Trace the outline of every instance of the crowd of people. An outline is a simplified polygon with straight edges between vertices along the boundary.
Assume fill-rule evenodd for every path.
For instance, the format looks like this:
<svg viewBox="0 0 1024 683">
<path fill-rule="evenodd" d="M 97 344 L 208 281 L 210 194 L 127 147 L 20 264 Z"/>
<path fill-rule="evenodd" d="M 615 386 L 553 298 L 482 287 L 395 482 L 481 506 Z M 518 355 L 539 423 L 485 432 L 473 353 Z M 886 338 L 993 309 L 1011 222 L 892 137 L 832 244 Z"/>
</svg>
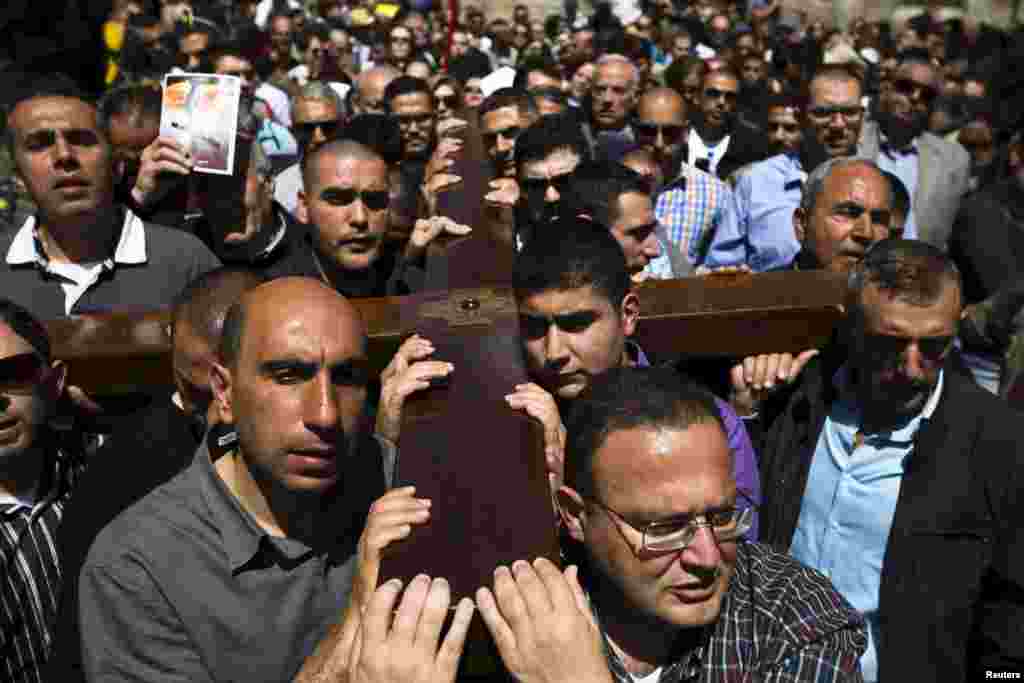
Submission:
<svg viewBox="0 0 1024 683">
<path fill-rule="evenodd" d="M 1024 36 L 931 9 L 899 25 L 858 19 L 837 29 L 792 13 L 774 1 L 664 0 L 566 7 L 542 18 L 521 4 L 505 17 L 477 4 L 335 0 L 116 0 L 95 40 L 105 51 L 101 84 L 0 61 L 7 177 L 0 182 L 0 677 L 4 681 L 376 681 L 449 683 L 457 678 L 472 619 L 482 619 L 508 676 L 525 682 L 958 681 L 1020 678 L 1024 673 L 1024 440 L 1019 431 L 1024 359 Z M 492 581 L 456 604 L 446 576 L 380 581 L 381 555 L 431 521 L 433 502 L 396 480 L 405 403 L 458 370 L 420 333 L 407 338 L 378 377 L 367 357 L 367 327 L 352 299 L 424 292 L 461 239 L 485 233 L 515 261 L 511 276 L 527 383 L 508 387 L 506 403 L 542 425 L 544 460 L 563 566 L 529 556 L 495 569 Z M 719 361 L 650 357 L 635 339 L 646 281 L 800 270 L 831 270 L 850 281 L 841 321 L 826 346 Z M 45 324 L 71 315 L 170 311 L 171 389 L 125 402 L 73 384 Z M 191 147 L 161 133 L 162 78 L 174 72 L 235 76 L 242 85 L 232 174 L 199 173 Z M 482 177 L 482 222 L 464 226 L 445 213 L 444 197 L 466 189 L 466 172 Z"/>
</svg>

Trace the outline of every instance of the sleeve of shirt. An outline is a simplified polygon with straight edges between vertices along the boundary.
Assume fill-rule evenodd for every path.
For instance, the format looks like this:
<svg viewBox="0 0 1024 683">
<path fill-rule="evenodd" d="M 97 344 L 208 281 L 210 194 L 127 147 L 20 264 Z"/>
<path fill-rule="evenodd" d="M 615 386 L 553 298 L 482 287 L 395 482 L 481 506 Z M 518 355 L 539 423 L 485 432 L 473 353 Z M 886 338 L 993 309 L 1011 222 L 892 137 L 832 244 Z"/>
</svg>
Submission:
<svg viewBox="0 0 1024 683">
<path fill-rule="evenodd" d="M 200 683 L 213 681 L 178 617 L 145 570 L 132 561 L 118 566 L 86 565 L 79 578 L 79 610 L 82 638 L 82 663 L 86 679 L 91 683 Z"/>
<path fill-rule="evenodd" d="M 838 631 L 828 635 L 825 639 L 803 645 L 798 652 L 768 666 L 757 679 L 763 683 L 864 683 L 860 667 L 860 651 L 864 648 L 857 648 L 852 629 Z"/>
<path fill-rule="evenodd" d="M 704 265 L 713 268 L 746 264 L 748 259 L 748 218 L 745 199 L 750 196 L 750 179 L 748 174 L 739 179 L 735 191 L 724 193 L 718 224 L 713 236 Z"/>
<path fill-rule="evenodd" d="M 761 504 L 761 491 L 757 458 L 744 424 L 729 404 L 724 401 L 715 399 L 726 430 L 728 443 L 734 457 L 734 471 L 737 487 L 750 496 L 755 504 Z M 758 537 L 758 521 L 756 511 L 752 528 L 746 535 L 748 540 L 756 541 Z"/>
</svg>

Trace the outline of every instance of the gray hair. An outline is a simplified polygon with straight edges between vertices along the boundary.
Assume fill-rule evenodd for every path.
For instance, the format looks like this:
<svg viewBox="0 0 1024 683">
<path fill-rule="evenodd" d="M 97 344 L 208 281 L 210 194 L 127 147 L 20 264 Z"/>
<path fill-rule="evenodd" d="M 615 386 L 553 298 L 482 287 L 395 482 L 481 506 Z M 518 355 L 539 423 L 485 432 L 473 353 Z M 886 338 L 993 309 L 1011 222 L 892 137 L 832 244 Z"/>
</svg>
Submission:
<svg viewBox="0 0 1024 683">
<path fill-rule="evenodd" d="M 602 55 L 594 62 L 595 78 L 597 70 L 605 65 L 617 63 L 628 65 L 632 70 L 632 84 L 634 89 L 638 90 L 640 86 L 640 71 L 637 65 L 630 59 L 624 55 L 616 53 Z"/>
<path fill-rule="evenodd" d="M 310 81 L 300 88 L 300 89 L 292 98 L 292 105 L 293 111 L 296 104 L 299 100 L 312 100 L 325 101 L 333 105 L 338 113 L 339 117 L 343 117 L 346 113 L 344 103 L 336 91 L 327 83 L 320 81 Z"/>
<path fill-rule="evenodd" d="M 866 166 L 873 169 L 884 178 L 884 173 L 872 159 L 855 157 L 838 157 L 827 160 L 815 168 L 809 175 L 804 184 L 800 204 L 800 208 L 808 214 L 815 208 L 818 197 L 822 191 L 826 180 L 835 170 L 849 166 L 857 165 Z M 892 189 L 887 182 L 891 199 L 893 195 Z"/>
</svg>

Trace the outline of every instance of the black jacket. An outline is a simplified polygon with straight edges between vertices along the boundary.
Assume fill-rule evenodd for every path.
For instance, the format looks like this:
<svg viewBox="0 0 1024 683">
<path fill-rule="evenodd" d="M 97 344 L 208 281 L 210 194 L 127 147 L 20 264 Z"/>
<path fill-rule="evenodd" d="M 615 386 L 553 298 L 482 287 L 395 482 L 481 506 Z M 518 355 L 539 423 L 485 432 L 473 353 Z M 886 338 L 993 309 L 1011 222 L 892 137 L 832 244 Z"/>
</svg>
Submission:
<svg viewBox="0 0 1024 683">
<path fill-rule="evenodd" d="M 1024 273 L 1024 192 L 1015 179 L 1011 178 L 982 189 L 966 198 L 961 207 L 950 236 L 950 254 L 960 269 L 964 279 L 965 302 L 974 303 L 986 299 Z"/>
<path fill-rule="evenodd" d="M 986 669 L 1020 671 L 1024 664 L 1024 438 L 1020 432 L 1024 418 L 953 369 L 951 364 L 946 368 L 943 394 L 932 417 L 921 426 L 906 464 L 882 569 L 879 608 L 883 633 L 879 648 L 880 681 L 951 681 L 982 680 Z M 761 512 L 761 540 L 783 551 L 788 551 L 796 527 L 814 450 L 835 394 L 832 379 L 844 356 L 834 347 L 809 363 L 796 383 L 762 407 L 758 441 L 764 502 Z"/>
</svg>

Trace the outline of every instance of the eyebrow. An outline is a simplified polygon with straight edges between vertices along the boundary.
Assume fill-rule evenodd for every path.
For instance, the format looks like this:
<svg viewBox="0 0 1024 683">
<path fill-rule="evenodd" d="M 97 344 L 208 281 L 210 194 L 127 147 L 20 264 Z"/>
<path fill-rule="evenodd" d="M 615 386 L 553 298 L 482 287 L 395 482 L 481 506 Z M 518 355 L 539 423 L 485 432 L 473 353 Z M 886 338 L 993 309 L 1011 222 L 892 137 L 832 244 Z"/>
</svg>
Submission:
<svg viewBox="0 0 1024 683">
<path fill-rule="evenodd" d="M 318 361 L 310 361 L 293 357 L 287 358 L 272 359 L 259 364 L 260 374 L 268 376 L 284 371 L 298 371 L 304 374 L 314 374 L 323 365 Z M 367 358 L 360 356 L 344 359 L 327 367 L 333 373 L 342 370 L 352 373 L 368 371 L 369 367 L 369 362 Z"/>
<path fill-rule="evenodd" d="M 579 326 L 585 324 L 589 324 L 600 317 L 600 313 L 594 310 L 586 309 L 584 310 L 550 316 L 537 315 L 533 314 L 525 313 L 520 314 L 520 317 L 525 318 L 532 323 L 536 323 L 543 322 L 547 326 L 553 323 L 560 328 Z"/>
</svg>

